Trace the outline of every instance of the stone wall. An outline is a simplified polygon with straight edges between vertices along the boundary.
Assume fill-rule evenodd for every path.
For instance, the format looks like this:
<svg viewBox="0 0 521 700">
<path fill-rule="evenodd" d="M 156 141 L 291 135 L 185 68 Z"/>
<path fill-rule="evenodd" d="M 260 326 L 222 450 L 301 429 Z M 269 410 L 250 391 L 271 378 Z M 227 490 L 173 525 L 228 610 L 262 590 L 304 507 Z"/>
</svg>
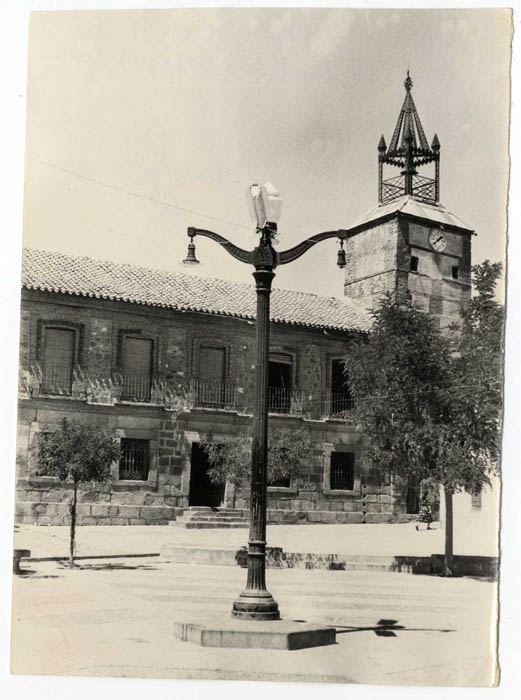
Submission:
<svg viewBox="0 0 521 700">
<path fill-rule="evenodd" d="M 162 484 L 160 492 L 147 484 L 131 483 L 125 483 L 81 484 L 78 492 L 77 525 L 164 525 L 175 518 L 177 513 L 183 510 L 179 508 L 180 496 L 179 489 L 172 485 Z M 62 483 L 47 476 L 17 480 L 15 522 L 42 525 L 68 525 L 70 521 L 69 507 L 72 497 L 72 491 L 69 484 Z"/>
<path fill-rule="evenodd" d="M 41 329 L 47 322 L 54 323 L 64 322 L 81 327 L 82 346 L 79 355 L 79 369 L 74 375 L 72 395 L 78 398 L 86 397 L 93 403 L 115 403 L 119 401 L 118 388 L 112 383 L 118 368 L 118 342 L 122 331 L 139 332 L 155 341 L 153 374 L 160 394 L 164 383 L 176 387 L 187 386 L 191 380 L 201 379 L 198 366 L 198 344 L 206 341 L 222 343 L 228 350 L 228 381 L 235 384 L 242 409 L 251 413 L 253 407 L 255 355 L 255 326 L 245 320 L 192 313 L 181 313 L 159 308 L 148 308 L 126 303 L 23 290 L 21 325 L 21 367 L 27 395 L 38 396 L 38 370 L 41 359 Z M 320 417 L 323 407 L 322 401 L 326 387 L 325 358 L 344 356 L 348 334 L 277 324 L 271 324 L 271 350 L 275 352 L 287 352 L 294 357 L 294 391 L 305 397 L 310 417 Z"/>
<path fill-rule="evenodd" d="M 30 450 L 38 431 L 55 429 L 63 417 L 73 417 L 114 431 L 119 438 L 149 439 L 151 451 L 148 481 L 120 481 L 118 464 L 113 465 L 111 482 L 102 486 L 80 487 L 79 524 L 165 524 L 189 505 L 192 443 L 202 441 L 210 431 L 220 441 L 248 431 L 252 421 L 254 386 L 255 328 L 251 323 L 238 319 L 141 307 L 136 305 L 23 290 L 21 368 L 26 379 L 21 396 L 19 414 L 17 502 L 18 523 L 67 524 L 70 489 L 51 479 L 35 476 Z M 293 373 L 294 387 L 302 398 L 302 405 L 293 407 L 295 415 L 274 415 L 269 419 L 274 426 L 308 430 L 315 446 L 291 488 L 269 488 L 269 517 L 271 522 L 377 522 L 390 519 L 404 510 L 404 497 L 364 477 L 368 467 L 363 462 L 362 437 L 347 420 L 324 418 L 324 398 L 331 385 L 330 359 L 344 356 L 349 335 L 272 323 L 270 331 L 272 351 L 289 353 L 294 357 Z M 198 378 L 198 343 L 209 339 L 228 347 L 228 380 L 236 385 L 239 403 L 232 411 L 195 407 L 182 396 L 168 400 L 154 386 L 150 404 L 122 402 L 111 378 L 118 361 L 118 341 L 122 330 L 139 331 L 155 340 L 154 374 L 158 382 L 182 384 Z M 47 321 L 82 325 L 81 367 L 75 375 L 72 396 L 45 396 L 38 391 L 38 373 L 30 369 L 39 363 L 38 343 L 41 324 Z M 328 468 L 331 450 L 356 452 L 356 484 L 352 492 L 334 492 L 328 488 Z M 248 494 L 238 494 L 237 507 L 248 509 Z"/>
<path fill-rule="evenodd" d="M 371 310 L 376 308 L 383 293 L 396 291 L 397 283 L 398 254 L 400 227 L 398 219 L 394 219 L 362 231 L 355 236 L 347 240 L 345 245 L 347 262 L 345 272 L 344 294 L 364 307 Z"/>
<path fill-rule="evenodd" d="M 429 233 L 434 229 L 442 230 L 438 223 L 421 223 L 402 217 L 380 223 L 376 222 L 346 241 L 347 260 L 344 290 L 346 295 L 368 309 L 376 309 L 383 293 L 388 292 L 397 294 L 410 299 L 415 307 L 432 315 L 443 329 L 458 319 L 461 305 L 470 298 L 471 250 L 470 234 L 443 229 L 447 244 L 443 253 L 434 253 L 428 242 Z M 418 271 L 410 271 L 410 254 L 419 258 Z M 452 266 L 458 267 L 458 279 L 453 279 Z"/>
</svg>

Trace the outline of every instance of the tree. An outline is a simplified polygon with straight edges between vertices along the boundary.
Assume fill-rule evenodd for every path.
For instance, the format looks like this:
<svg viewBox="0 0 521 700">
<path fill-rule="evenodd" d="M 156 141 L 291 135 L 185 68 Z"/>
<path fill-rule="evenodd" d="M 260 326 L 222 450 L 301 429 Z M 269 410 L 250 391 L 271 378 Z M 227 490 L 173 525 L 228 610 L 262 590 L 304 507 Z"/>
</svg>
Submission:
<svg viewBox="0 0 521 700">
<path fill-rule="evenodd" d="M 249 483 L 251 472 L 251 438 L 250 434 L 242 433 L 223 443 L 216 443 L 212 434 L 208 435 L 203 447 L 210 466 L 208 473 L 210 479 L 213 483 L 224 484 L 229 483 L 234 486 L 232 507 L 235 507 L 237 491 Z M 268 483 L 276 484 L 296 476 L 299 472 L 299 467 L 309 453 L 311 442 L 306 431 L 301 429 L 293 430 L 275 428 L 269 430 L 268 449 Z"/>
<path fill-rule="evenodd" d="M 385 477 L 396 476 L 420 482 L 425 479 L 444 488 L 446 509 L 445 574 L 451 576 L 453 547 L 452 495 L 461 490 L 474 493 L 490 482 L 490 474 L 496 471 L 500 445 L 502 308 L 493 298 L 495 285 L 502 266 L 486 262 L 473 268 L 473 277 L 477 294 L 461 311 L 461 324 L 444 335 L 435 325 L 432 317 L 391 296 L 386 296 L 374 314 L 372 333 L 367 338 L 353 341 L 348 352 L 349 384 L 355 401 L 355 414 L 360 428 L 369 438 L 369 456 L 376 472 Z"/>
<path fill-rule="evenodd" d="M 70 483 L 72 490 L 72 496 L 70 504 L 70 548 L 69 567 L 74 568 L 77 491 L 80 483 L 94 482 L 102 483 L 110 479 L 110 465 L 120 457 L 120 447 L 116 439 L 109 433 L 94 426 L 86 425 L 72 419 L 64 418 L 55 432 L 42 432 L 38 434 L 37 450 L 38 460 L 38 475 L 56 476 L 60 481 Z"/>
<path fill-rule="evenodd" d="M 452 566 L 453 540 L 452 494 L 462 490 L 477 494 L 489 483 L 491 475 L 497 473 L 500 459 L 502 416 L 502 370 L 504 317 L 503 308 L 494 298 L 496 284 L 503 269 L 501 263 L 491 263 L 487 261 L 472 268 L 474 286 L 476 293 L 461 311 L 461 326 L 453 326 L 450 339 L 452 348 L 450 369 L 451 391 L 446 390 L 446 402 L 444 426 L 445 430 L 440 431 L 440 454 L 438 478 L 444 487 L 446 510 L 445 551 L 445 573 L 450 574 Z"/>
</svg>

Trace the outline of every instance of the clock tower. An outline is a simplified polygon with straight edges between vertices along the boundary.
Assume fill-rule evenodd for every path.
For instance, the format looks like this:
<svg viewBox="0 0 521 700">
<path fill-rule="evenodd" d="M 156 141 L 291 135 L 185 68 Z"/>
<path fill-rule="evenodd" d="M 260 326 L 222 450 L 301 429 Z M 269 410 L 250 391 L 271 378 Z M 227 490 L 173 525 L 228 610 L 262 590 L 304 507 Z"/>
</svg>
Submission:
<svg viewBox="0 0 521 700">
<path fill-rule="evenodd" d="M 471 238 L 474 232 L 440 203 L 440 144 L 436 133 L 429 146 L 411 94 L 413 84 L 408 71 L 404 85 L 407 92 L 388 148 L 383 135 L 378 145 L 378 204 L 349 230 L 357 234 L 346 241 L 346 270 L 344 294 L 368 309 L 376 308 L 383 293 L 390 292 L 410 299 L 415 307 L 428 312 L 436 318 L 442 328 L 457 320 L 462 303 L 470 298 Z M 400 174 L 388 178 L 390 168 L 397 168 Z"/>
</svg>

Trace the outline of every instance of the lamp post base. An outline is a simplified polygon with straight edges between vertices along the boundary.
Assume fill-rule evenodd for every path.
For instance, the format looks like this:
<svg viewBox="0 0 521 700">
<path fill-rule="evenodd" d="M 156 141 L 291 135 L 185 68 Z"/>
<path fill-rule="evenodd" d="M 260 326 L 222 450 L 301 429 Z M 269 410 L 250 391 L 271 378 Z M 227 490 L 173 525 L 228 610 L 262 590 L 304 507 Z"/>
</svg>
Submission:
<svg viewBox="0 0 521 700">
<path fill-rule="evenodd" d="M 334 627 L 323 626 L 289 620 L 280 620 L 269 623 L 250 621 L 246 622 L 217 617 L 210 622 L 207 620 L 175 621 L 174 634 L 177 639 L 204 647 L 282 650 L 298 650 L 308 648 L 336 644 L 336 631 Z"/>
<path fill-rule="evenodd" d="M 243 620 L 250 620 L 267 621 L 280 620 L 280 613 L 277 603 L 268 591 L 249 592 L 247 590 L 240 594 L 238 598 L 234 603 L 232 609 L 232 617 Z"/>
</svg>

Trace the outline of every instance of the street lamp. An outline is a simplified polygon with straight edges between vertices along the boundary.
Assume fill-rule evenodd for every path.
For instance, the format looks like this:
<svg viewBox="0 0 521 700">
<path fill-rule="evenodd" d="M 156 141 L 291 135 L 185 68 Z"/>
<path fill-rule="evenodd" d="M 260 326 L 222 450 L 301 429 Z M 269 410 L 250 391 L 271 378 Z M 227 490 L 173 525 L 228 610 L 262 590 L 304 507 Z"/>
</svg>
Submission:
<svg viewBox="0 0 521 700">
<path fill-rule="evenodd" d="M 257 224 L 257 232 L 260 236 L 259 243 L 252 251 L 241 249 L 220 235 L 208 230 L 189 227 L 187 233 L 190 240 L 187 257 L 184 262 L 190 266 L 198 263 L 195 253 L 194 237 L 199 236 L 209 238 L 220 244 L 234 258 L 255 268 L 253 274 L 256 284 L 257 307 L 256 314 L 256 340 L 257 350 L 251 470 L 250 525 L 248 547 L 248 567 L 246 588 L 233 603 L 232 616 L 239 619 L 252 620 L 279 620 L 280 615 L 277 603 L 266 588 L 265 575 L 267 482 L 269 322 L 270 293 L 275 268 L 279 265 L 287 264 L 297 259 L 313 246 L 322 241 L 333 238 L 339 239 L 340 245 L 337 261 L 338 266 L 344 268 L 346 263 L 343 242 L 355 233 L 344 230 L 330 231 L 314 235 L 290 249 L 278 253 L 272 246 L 281 212 L 282 201 L 274 186 L 267 182 L 264 186 L 252 185 L 250 189 L 252 208 Z"/>
</svg>

